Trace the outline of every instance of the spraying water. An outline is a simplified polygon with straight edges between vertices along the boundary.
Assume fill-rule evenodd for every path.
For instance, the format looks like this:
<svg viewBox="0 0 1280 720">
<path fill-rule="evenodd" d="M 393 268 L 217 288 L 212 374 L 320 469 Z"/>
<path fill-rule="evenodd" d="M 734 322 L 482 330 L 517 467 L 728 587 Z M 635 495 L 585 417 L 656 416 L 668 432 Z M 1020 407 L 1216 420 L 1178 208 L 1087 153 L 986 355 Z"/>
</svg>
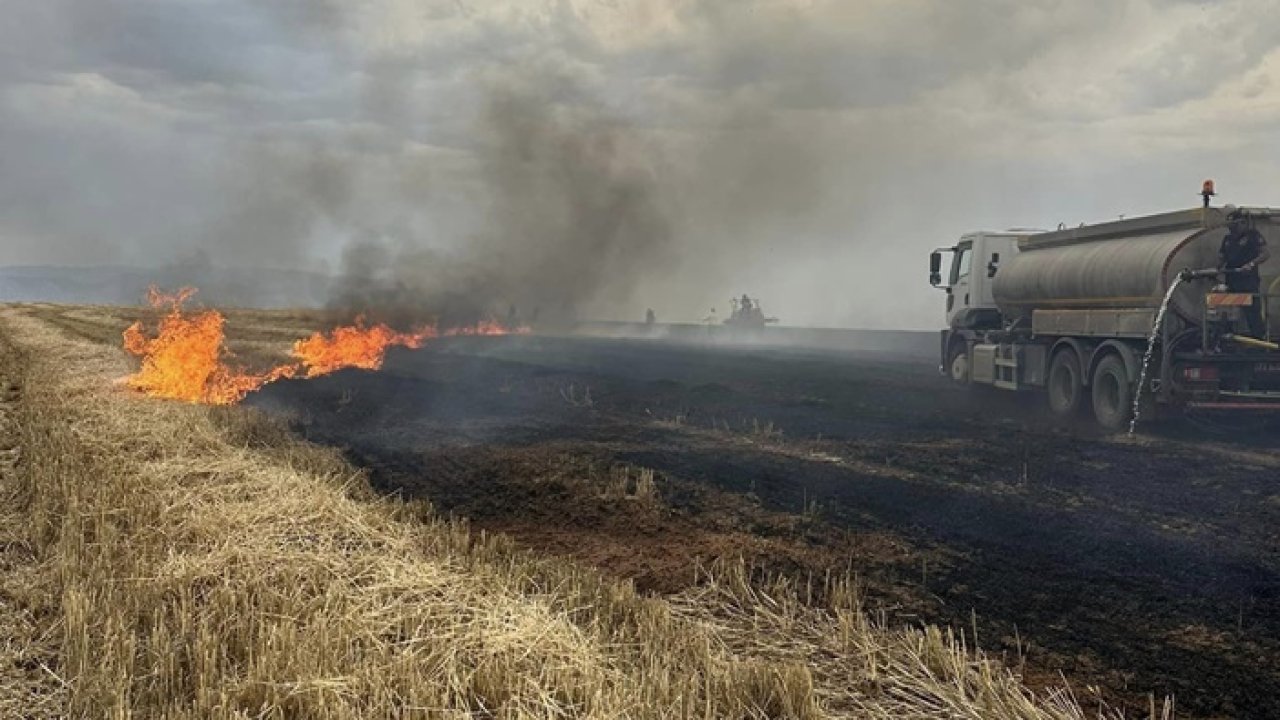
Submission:
<svg viewBox="0 0 1280 720">
<path fill-rule="evenodd" d="M 1161 331 L 1166 312 L 1174 293 L 1182 281 L 1181 276 L 1176 276 L 1168 289 L 1158 310 L 1143 358 L 1139 380 L 1133 399 L 1133 410 L 1128 435 L 1132 436 L 1135 432 L 1137 424 L 1140 418 L 1140 406 L 1143 391 L 1145 387 L 1149 368 L 1154 353 L 1155 343 Z"/>
</svg>

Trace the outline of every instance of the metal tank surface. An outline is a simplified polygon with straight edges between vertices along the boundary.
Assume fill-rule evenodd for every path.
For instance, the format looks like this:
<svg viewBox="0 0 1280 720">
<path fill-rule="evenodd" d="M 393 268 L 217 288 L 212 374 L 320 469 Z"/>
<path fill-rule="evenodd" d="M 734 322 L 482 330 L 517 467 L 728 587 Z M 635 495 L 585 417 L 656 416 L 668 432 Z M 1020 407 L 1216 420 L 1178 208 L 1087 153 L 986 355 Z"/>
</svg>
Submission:
<svg viewBox="0 0 1280 720">
<path fill-rule="evenodd" d="M 993 287 L 994 300 L 1004 315 L 1011 318 L 1030 317 L 1034 310 L 1109 309 L 1157 308 L 1180 270 L 1214 268 L 1218 261 L 1218 251 L 1226 231 L 1226 209 L 1201 208 L 1026 236 L 1018 241 L 1019 252 L 998 268 Z M 1280 210 L 1246 208 L 1274 255 L 1261 269 L 1263 292 L 1276 282 L 1280 270 Z M 1203 314 L 1204 296 L 1215 285 L 1211 279 L 1183 283 L 1171 301 L 1170 310 L 1186 322 L 1198 323 Z M 1272 312 L 1271 327 L 1280 329 L 1280 312 Z"/>
</svg>

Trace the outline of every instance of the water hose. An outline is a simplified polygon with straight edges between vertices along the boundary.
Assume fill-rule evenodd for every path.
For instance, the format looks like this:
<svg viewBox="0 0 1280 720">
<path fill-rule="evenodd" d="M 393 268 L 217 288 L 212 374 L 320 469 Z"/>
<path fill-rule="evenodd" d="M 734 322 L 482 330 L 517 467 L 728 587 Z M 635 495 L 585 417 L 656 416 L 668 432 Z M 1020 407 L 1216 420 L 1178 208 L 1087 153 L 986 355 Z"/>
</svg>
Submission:
<svg viewBox="0 0 1280 720">
<path fill-rule="evenodd" d="M 1275 343 L 1247 336 L 1232 334 L 1223 334 L 1222 339 L 1227 340 L 1245 345 L 1274 351 L 1280 349 L 1280 344 Z"/>
</svg>

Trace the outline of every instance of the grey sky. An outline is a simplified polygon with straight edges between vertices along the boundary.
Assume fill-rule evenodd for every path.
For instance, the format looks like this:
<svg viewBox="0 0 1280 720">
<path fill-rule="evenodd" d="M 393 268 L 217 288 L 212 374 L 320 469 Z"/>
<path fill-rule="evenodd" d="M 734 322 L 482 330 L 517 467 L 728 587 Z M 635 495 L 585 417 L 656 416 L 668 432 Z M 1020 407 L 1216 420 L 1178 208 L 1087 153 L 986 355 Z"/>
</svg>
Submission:
<svg viewBox="0 0 1280 720">
<path fill-rule="evenodd" d="M 1215 177 L 1226 202 L 1280 205 L 1280 0 L 488 0 L 0 0 L 0 264 L 162 264 L 202 253 L 220 264 L 340 270 L 344 251 L 365 243 L 391 248 L 391 256 L 466 257 L 468 268 L 485 252 L 524 269 L 564 265 L 555 252 L 601 252 L 571 271 L 609 273 L 572 297 L 586 314 L 640 317 L 652 305 L 662 319 L 695 319 L 742 291 L 763 297 L 767 310 L 794 324 L 933 327 L 940 321 L 940 298 L 925 283 L 925 253 L 970 228 L 1071 224 L 1192 205 L 1201 179 Z M 493 161 L 518 150 L 494 133 L 495 97 L 520 97 L 561 128 L 607 128 L 611 154 L 546 195 L 568 165 L 547 160 L 513 186 Z M 644 194 L 645 220 L 617 235 L 618 243 L 646 243 L 637 233 L 661 234 L 650 250 L 633 256 L 610 244 L 540 244 L 580 220 L 569 192 L 601 176 Z M 500 279 L 530 293 L 537 280 L 507 271 Z M 597 151 L 535 132 L 569 154 Z M 523 217 L 538 231 L 520 238 Z"/>
</svg>

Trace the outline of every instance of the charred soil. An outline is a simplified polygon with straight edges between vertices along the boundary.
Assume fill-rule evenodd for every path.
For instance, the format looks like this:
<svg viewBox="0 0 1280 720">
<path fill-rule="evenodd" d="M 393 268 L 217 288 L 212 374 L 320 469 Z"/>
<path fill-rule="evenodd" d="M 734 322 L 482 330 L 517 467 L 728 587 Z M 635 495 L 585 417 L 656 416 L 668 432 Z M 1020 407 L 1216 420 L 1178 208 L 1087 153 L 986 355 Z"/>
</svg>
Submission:
<svg viewBox="0 0 1280 720">
<path fill-rule="evenodd" d="M 741 351 L 640 342 L 524 337 L 458 339 L 391 355 L 382 373 L 346 371 L 316 381 L 276 383 L 250 399 L 258 407 L 285 414 L 308 439 L 341 447 L 384 491 L 422 498 L 487 530 L 506 533 L 534 548 L 583 560 L 657 593 L 677 592 L 695 581 L 697 563 L 741 555 L 765 570 L 808 576 L 852 568 L 861 575 L 867 596 L 892 618 L 948 623 L 1048 684 L 1064 675 L 1083 696 L 1096 686 L 1106 698 L 1144 709 L 1148 695 L 1175 695 L 1180 715 L 1270 717 L 1280 716 L 1280 516 L 1280 457 L 1267 434 L 1212 436 L 1181 423 L 1130 440 L 1056 426 L 1005 397 L 975 398 L 946 384 L 929 360 L 755 349 Z"/>
</svg>

